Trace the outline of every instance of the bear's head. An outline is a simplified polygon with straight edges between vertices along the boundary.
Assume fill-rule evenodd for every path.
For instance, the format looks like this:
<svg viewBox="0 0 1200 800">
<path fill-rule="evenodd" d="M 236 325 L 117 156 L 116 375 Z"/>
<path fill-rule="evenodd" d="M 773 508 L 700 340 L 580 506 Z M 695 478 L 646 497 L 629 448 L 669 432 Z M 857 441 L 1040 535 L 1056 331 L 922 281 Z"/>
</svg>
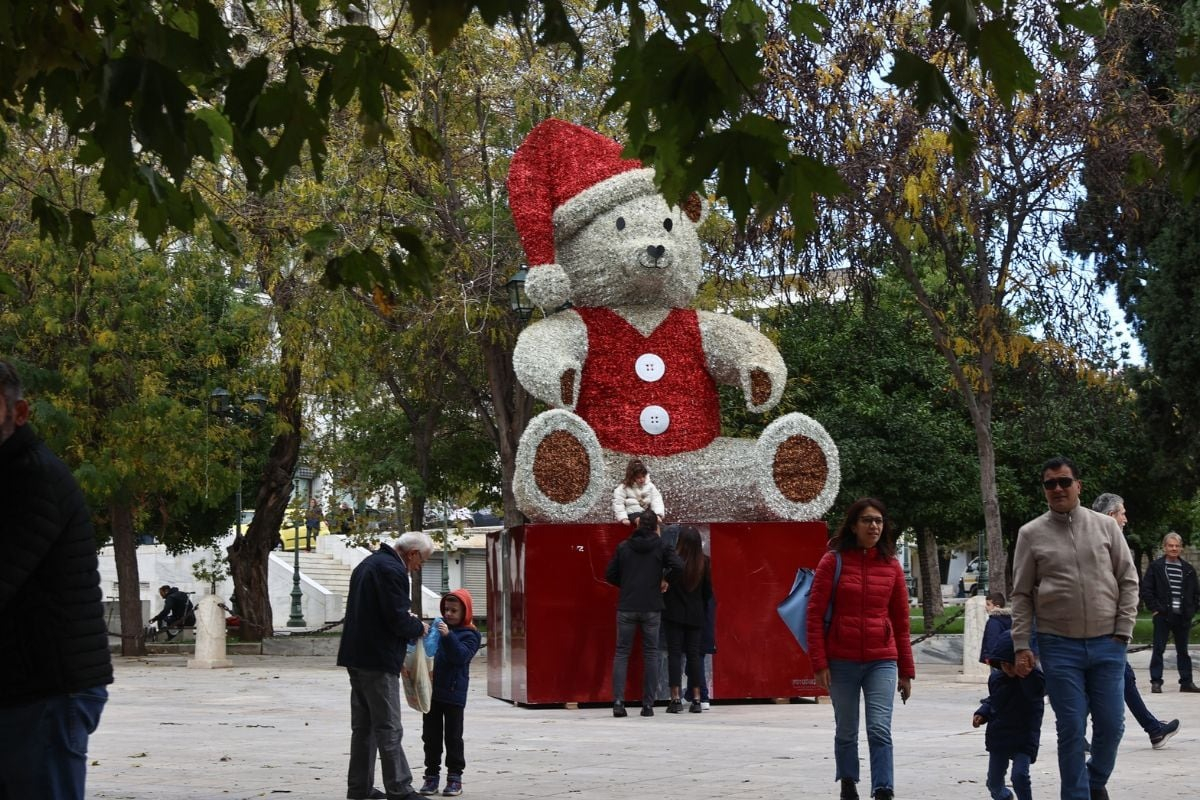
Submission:
<svg viewBox="0 0 1200 800">
<path fill-rule="evenodd" d="M 568 301 L 577 306 L 618 306 L 690 307 L 701 279 L 701 252 L 697 229 L 706 205 L 694 194 L 679 207 L 671 207 L 657 191 L 652 170 L 643 168 L 639 161 L 621 159 L 619 144 L 590 130 L 552 118 L 536 126 L 515 154 L 509 176 L 510 203 L 530 263 L 525 292 L 542 308 L 553 309 Z"/>
</svg>

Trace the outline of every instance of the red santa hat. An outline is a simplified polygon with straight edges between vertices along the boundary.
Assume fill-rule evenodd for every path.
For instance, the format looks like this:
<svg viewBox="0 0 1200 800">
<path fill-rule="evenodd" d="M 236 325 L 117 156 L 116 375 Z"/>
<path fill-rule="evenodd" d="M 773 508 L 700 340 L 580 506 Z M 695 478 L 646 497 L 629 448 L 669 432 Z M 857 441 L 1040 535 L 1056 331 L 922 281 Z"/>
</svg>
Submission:
<svg viewBox="0 0 1200 800">
<path fill-rule="evenodd" d="M 656 193 L 653 170 L 642 166 L 640 161 L 621 158 L 621 144 L 592 130 L 558 119 L 550 118 L 535 126 L 514 154 L 507 182 L 512 213 L 530 268 L 525 290 L 533 301 L 546 308 L 555 307 L 569 300 L 569 279 L 556 263 L 555 240 L 569 237 L 597 216 L 635 197 Z"/>
</svg>

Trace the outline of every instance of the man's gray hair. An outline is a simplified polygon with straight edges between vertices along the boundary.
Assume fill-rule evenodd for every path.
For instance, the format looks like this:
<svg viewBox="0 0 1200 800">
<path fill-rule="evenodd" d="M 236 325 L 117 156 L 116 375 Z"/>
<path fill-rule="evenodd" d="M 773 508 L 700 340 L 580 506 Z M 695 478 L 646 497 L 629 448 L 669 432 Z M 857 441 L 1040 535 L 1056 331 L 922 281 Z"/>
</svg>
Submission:
<svg viewBox="0 0 1200 800">
<path fill-rule="evenodd" d="M 1118 507 L 1124 505 L 1124 501 L 1122 497 L 1118 495 L 1110 493 L 1103 493 L 1096 498 L 1092 505 L 1092 509 L 1097 512 L 1108 515 L 1114 514 Z"/>
<path fill-rule="evenodd" d="M 0 390 L 3 394 L 10 412 L 13 405 L 19 400 L 23 398 L 23 387 L 19 375 L 10 362 L 0 359 Z"/>
<path fill-rule="evenodd" d="M 1182 536 L 1176 532 L 1172 531 L 1169 532 L 1163 537 L 1162 544 L 1165 548 L 1166 543 L 1171 540 L 1177 540 L 1182 546 L 1183 542 Z"/>
<path fill-rule="evenodd" d="M 427 533 L 420 532 L 406 532 L 399 537 L 394 544 L 395 549 L 401 553 L 416 551 L 420 553 L 426 559 L 430 557 L 434 549 L 434 543 Z"/>
</svg>

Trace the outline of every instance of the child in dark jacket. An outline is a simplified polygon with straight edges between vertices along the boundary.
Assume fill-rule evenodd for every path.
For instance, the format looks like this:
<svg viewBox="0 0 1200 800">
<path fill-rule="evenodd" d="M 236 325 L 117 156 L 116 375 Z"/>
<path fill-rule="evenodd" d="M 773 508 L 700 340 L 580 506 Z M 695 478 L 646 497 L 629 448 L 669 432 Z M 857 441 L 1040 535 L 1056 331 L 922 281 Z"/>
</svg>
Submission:
<svg viewBox="0 0 1200 800">
<path fill-rule="evenodd" d="M 998 606 L 989 601 L 991 614 L 985 627 L 981 659 L 993 667 L 988 683 L 989 693 L 973 716 L 972 724 L 976 728 L 986 723 L 985 745 L 990 755 L 987 784 L 992 800 L 1009 800 L 1015 796 L 1019 800 L 1033 800 L 1029 766 L 1037 759 L 1044 709 L 1045 680 L 1040 666 L 1024 678 L 1018 677 L 1014 669 L 1015 656 L 1011 633 L 1011 616 L 1004 612 L 1004 598 L 1000 594 Z M 1005 775 L 1011 761 L 1012 791 L 1005 787 Z"/>
<path fill-rule="evenodd" d="M 425 754 L 424 782 L 419 791 L 421 795 L 437 795 L 444 737 L 446 756 L 447 780 L 443 796 L 462 795 L 462 774 L 465 764 L 463 733 L 470 663 L 480 646 L 481 637 L 473 622 L 473 601 L 467 589 L 458 589 L 443 596 L 440 605 L 441 620 L 435 625 L 440 637 L 434 659 L 432 686 L 432 700 L 429 712 L 424 714 L 422 736 Z"/>
</svg>

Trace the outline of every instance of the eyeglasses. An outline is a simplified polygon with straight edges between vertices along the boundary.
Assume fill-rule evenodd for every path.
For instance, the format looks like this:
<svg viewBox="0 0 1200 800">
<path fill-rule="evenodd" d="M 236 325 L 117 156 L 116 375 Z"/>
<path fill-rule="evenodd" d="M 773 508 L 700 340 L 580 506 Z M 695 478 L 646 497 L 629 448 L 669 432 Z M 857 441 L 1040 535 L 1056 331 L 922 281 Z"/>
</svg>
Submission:
<svg viewBox="0 0 1200 800">
<path fill-rule="evenodd" d="M 1055 488 L 1066 489 L 1073 485 L 1077 480 L 1073 477 L 1061 477 L 1042 480 L 1042 484 L 1045 490 L 1052 490 Z"/>
<path fill-rule="evenodd" d="M 872 525 L 877 525 L 882 526 L 884 522 L 883 518 L 873 516 L 867 517 L 858 517 L 858 521 L 869 526 Z"/>
</svg>

